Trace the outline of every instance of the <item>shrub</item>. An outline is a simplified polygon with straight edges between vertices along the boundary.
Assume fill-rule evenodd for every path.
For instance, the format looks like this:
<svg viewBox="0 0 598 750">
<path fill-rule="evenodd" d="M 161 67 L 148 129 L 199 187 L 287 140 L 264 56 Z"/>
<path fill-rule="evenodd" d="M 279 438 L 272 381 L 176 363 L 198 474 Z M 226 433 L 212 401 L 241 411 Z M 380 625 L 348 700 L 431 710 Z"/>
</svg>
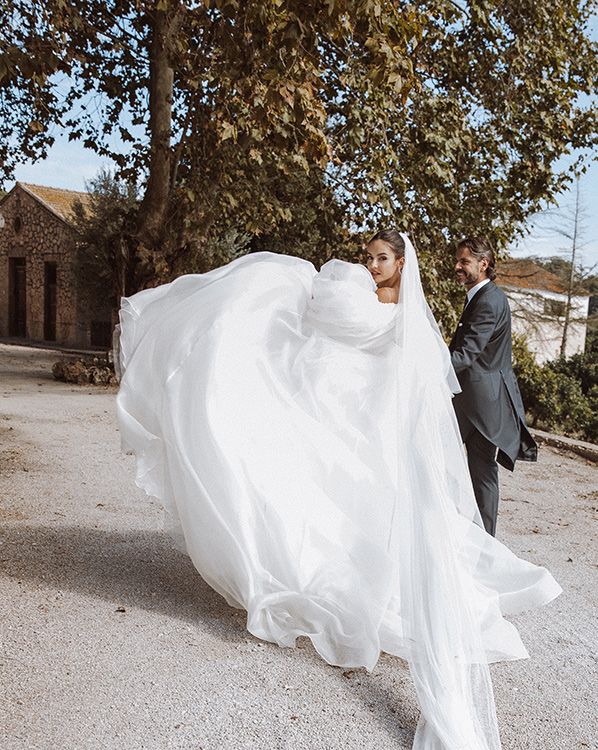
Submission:
<svg viewBox="0 0 598 750">
<path fill-rule="evenodd" d="M 518 379 L 523 401 L 532 426 L 591 441 L 598 441 L 598 364 L 586 355 L 575 355 L 569 358 L 560 358 L 540 366 L 535 360 L 528 348 L 523 337 L 515 337 L 513 343 L 513 359 L 514 369 Z"/>
</svg>

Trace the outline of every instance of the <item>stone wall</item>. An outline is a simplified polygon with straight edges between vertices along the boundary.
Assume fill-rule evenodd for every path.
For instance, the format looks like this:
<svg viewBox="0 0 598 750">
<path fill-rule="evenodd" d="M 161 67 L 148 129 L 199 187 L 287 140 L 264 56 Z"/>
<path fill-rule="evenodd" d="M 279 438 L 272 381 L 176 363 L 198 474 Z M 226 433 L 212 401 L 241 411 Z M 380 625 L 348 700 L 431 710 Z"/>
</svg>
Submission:
<svg viewBox="0 0 598 750">
<path fill-rule="evenodd" d="M 44 278 L 46 262 L 56 262 L 56 342 L 67 346 L 78 347 L 88 347 L 90 343 L 90 327 L 92 311 L 78 309 L 77 296 L 77 287 L 74 271 L 76 247 L 76 233 L 70 226 L 18 185 L 0 204 L 0 212 L 4 219 L 4 226 L 0 231 L 0 336 L 9 336 L 9 258 L 26 258 L 26 338 L 37 341 L 44 341 Z"/>
</svg>

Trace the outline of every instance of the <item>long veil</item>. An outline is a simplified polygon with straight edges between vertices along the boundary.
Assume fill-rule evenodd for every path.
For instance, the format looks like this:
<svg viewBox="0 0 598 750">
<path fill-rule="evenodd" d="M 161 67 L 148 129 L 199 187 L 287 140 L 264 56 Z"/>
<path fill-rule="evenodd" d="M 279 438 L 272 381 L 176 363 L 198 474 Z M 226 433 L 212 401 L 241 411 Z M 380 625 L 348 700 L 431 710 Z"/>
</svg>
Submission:
<svg viewBox="0 0 598 750">
<path fill-rule="evenodd" d="M 398 511 L 394 515 L 391 543 L 401 561 L 399 586 L 401 606 L 404 610 L 405 637 L 411 644 L 409 663 L 422 712 L 414 740 L 413 750 L 499 750 L 500 744 L 492 688 L 480 625 L 480 613 L 474 612 L 474 579 L 467 567 L 476 564 L 464 556 L 468 534 L 477 531 L 481 523 L 469 481 L 469 476 L 450 396 L 458 387 L 448 351 L 424 296 L 415 250 L 408 237 L 403 235 L 406 247 L 400 292 L 401 315 L 396 317 L 397 363 L 397 430 L 407 438 L 400 443 L 408 450 L 399 450 L 397 465 Z"/>
</svg>

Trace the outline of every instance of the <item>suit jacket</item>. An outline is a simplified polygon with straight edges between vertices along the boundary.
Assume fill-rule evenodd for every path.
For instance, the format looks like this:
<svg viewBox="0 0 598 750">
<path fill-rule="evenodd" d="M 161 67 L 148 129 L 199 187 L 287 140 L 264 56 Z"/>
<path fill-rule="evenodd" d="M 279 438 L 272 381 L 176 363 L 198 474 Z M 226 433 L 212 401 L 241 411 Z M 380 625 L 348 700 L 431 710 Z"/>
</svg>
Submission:
<svg viewBox="0 0 598 750">
<path fill-rule="evenodd" d="M 525 424 L 525 413 L 519 389 L 512 366 L 511 317 L 508 301 L 503 291 L 490 281 L 476 293 L 464 310 L 450 345 L 451 359 L 462 389 L 461 393 L 456 395 L 453 402 L 462 434 L 466 435 L 471 424 L 498 448 L 497 461 L 511 471 L 517 459 L 535 461 L 537 457 L 537 447 Z"/>
</svg>

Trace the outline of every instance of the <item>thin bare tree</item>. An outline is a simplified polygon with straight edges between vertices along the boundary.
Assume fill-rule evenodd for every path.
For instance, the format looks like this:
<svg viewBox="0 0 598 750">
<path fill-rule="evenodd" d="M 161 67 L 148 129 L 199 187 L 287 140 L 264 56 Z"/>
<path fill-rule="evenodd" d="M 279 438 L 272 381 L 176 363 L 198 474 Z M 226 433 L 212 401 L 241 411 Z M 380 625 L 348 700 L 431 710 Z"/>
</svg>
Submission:
<svg viewBox="0 0 598 750">
<path fill-rule="evenodd" d="M 585 221 L 587 217 L 587 211 L 584 205 L 581 183 L 581 174 L 577 173 L 574 184 L 572 204 L 546 210 L 543 214 L 554 223 L 544 228 L 549 232 L 565 239 L 568 243 L 563 247 L 559 248 L 560 254 L 564 255 L 569 267 L 568 279 L 566 285 L 566 297 L 560 352 L 561 357 L 566 356 L 567 346 L 570 327 L 573 322 L 572 313 L 572 299 L 580 290 L 581 284 L 588 271 L 582 267 L 580 253 L 589 241 L 585 239 L 587 228 Z"/>
<path fill-rule="evenodd" d="M 571 300 L 575 283 L 577 246 L 580 227 L 580 179 L 578 174 L 575 183 L 575 203 L 573 213 L 572 231 L 570 235 L 561 229 L 562 234 L 570 238 L 571 244 L 570 266 L 571 266 L 567 291 L 567 297 L 560 353 L 562 357 L 566 356 L 567 337 L 569 326 L 571 310 Z"/>
</svg>

